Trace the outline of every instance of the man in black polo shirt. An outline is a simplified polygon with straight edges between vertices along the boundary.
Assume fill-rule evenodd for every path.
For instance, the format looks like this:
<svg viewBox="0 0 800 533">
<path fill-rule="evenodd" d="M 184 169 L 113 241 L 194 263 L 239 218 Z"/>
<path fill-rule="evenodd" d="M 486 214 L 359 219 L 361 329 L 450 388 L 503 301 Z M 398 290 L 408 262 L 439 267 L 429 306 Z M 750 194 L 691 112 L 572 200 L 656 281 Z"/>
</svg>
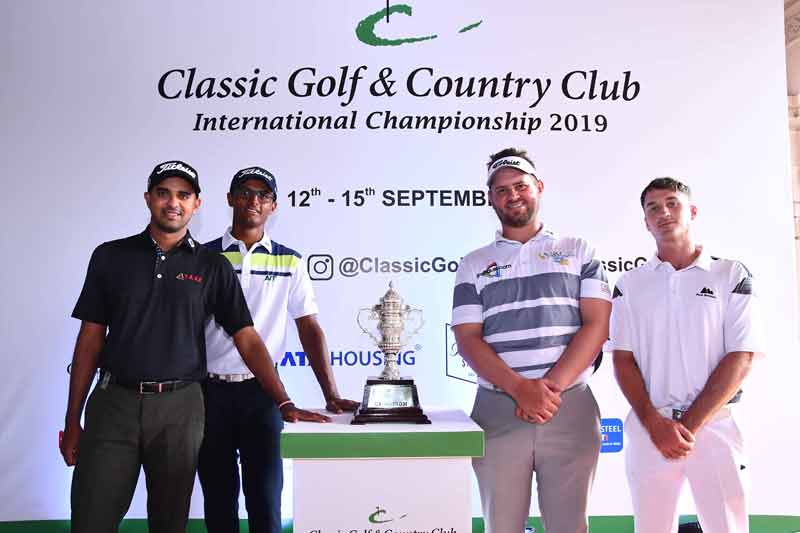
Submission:
<svg viewBox="0 0 800 533">
<path fill-rule="evenodd" d="M 151 213 L 150 225 L 141 234 L 102 244 L 93 252 L 83 289 L 72 315 L 82 321 L 73 357 L 68 404 L 61 452 L 67 465 L 76 465 L 72 486 L 72 533 L 116 531 L 129 506 L 137 482 L 140 468 L 144 468 L 148 493 L 148 520 L 150 533 L 176 533 L 185 531 L 199 448 L 203 436 L 204 408 L 199 382 L 207 375 L 203 323 L 210 314 L 231 335 L 239 352 L 263 388 L 280 407 L 283 420 L 327 421 L 327 417 L 296 408 L 288 399 L 263 342 L 254 329 L 247 305 L 232 267 L 223 256 L 207 251 L 193 240 L 186 226 L 200 205 L 198 173 L 186 163 L 173 161 L 157 165 L 149 177 L 145 201 Z M 101 376 L 86 405 L 85 432 L 80 427 L 80 417 L 93 376 L 99 366 Z"/>
</svg>

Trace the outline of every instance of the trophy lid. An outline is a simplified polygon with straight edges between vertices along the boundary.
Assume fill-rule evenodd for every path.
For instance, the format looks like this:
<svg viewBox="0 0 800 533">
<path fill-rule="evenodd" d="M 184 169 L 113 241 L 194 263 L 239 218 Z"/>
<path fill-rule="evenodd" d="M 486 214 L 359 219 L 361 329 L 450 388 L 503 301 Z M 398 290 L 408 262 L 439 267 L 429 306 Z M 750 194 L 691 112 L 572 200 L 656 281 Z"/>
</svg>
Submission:
<svg viewBox="0 0 800 533">
<path fill-rule="evenodd" d="M 382 298 L 380 297 L 381 303 L 393 303 L 402 304 L 403 301 L 398 292 L 394 290 L 393 282 L 389 281 L 389 288 Z"/>
</svg>

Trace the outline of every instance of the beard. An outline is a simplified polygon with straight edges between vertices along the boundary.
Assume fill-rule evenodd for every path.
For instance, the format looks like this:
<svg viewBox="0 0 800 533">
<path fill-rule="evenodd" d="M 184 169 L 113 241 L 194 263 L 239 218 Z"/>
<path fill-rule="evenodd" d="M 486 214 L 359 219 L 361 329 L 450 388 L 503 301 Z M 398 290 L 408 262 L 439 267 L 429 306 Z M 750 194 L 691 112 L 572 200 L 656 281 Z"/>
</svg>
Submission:
<svg viewBox="0 0 800 533">
<path fill-rule="evenodd" d="M 511 214 L 501 210 L 496 206 L 492 206 L 499 219 L 503 225 L 515 228 L 520 228 L 529 224 L 533 219 L 536 213 L 536 207 L 532 204 L 526 204 L 524 212 L 517 214 Z"/>
</svg>

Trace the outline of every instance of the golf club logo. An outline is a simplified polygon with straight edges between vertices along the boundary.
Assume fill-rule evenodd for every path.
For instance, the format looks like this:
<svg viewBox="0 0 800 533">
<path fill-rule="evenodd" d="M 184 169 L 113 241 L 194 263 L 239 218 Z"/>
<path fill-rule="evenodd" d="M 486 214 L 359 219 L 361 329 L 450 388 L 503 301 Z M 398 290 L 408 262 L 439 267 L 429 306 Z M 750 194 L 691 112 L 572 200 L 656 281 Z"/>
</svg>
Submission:
<svg viewBox="0 0 800 533">
<path fill-rule="evenodd" d="M 385 19 L 386 24 L 391 22 L 390 16 L 394 14 L 401 14 L 409 17 L 413 16 L 413 11 L 411 6 L 407 4 L 400 4 L 390 5 L 389 0 L 387 0 L 385 7 L 369 15 L 359 22 L 355 31 L 357 37 L 361 42 L 370 46 L 398 46 L 406 44 L 415 43 L 436 39 L 440 36 L 436 34 L 389 38 L 382 37 L 376 33 L 376 27 L 380 21 Z M 459 34 L 467 32 L 476 28 L 482 24 L 483 20 L 480 20 L 461 27 L 458 31 Z"/>
</svg>

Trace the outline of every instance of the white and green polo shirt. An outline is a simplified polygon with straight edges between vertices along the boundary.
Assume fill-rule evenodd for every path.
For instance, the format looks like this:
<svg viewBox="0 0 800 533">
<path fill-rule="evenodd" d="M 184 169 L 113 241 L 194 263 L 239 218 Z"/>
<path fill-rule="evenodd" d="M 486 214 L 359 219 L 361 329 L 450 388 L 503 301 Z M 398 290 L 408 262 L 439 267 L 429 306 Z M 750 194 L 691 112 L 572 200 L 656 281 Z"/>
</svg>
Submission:
<svg viewBox="0 0 800 533">
<path fill-rule="evenodd" d="M 255 328 L 259 333 L 273 358 L 280 358 L 284 351 L 287 324 L 289 320 L 317 313 L 318 309 L 310 280 L 299 253 L 270 239 L 266 234 L 248 251 L 244 243 L 234 238 L 229 227 L 222 237 L 205 244 L 208 249 L 221 253 L 229 260 L 237 274 L 250 310 Z M 250 372 L 238 352 L 231 337 L 212 319 L 207 322 L 205 331 L 208 372 L 216 374 L 246 374 Z"/>
</svg>

